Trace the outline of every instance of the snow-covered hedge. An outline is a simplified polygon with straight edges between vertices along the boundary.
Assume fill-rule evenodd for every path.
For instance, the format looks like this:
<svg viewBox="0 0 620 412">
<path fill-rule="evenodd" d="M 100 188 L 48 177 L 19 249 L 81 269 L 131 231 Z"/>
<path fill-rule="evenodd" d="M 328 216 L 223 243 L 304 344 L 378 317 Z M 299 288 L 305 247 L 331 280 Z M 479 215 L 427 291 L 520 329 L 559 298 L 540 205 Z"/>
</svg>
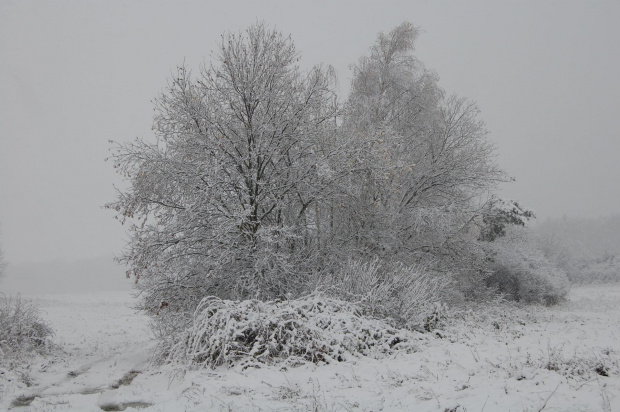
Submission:
<svg viewBox="0 0 620 412">
<path fill-rule="evenodd" d="M 21 358 L 27 354 L 34 352 L 41 352 L 47 349 L 50 337 L 53 335 L 53 331 L 40 317 L 38 308 L 32 303 L 24 300 L 18 295 L 15 297 L 6 296 L 0 293 L 0 365 L 9 366 L 11 362 L 19 362 Z"/>
<path fill-rule="evenodd" d="M 192 327 L 164 344 L 162 355 L 168 362 L 196 367 L 238 364 L 242 360 L 263 363 L 286 359 L 293 362 L 326 362 L 343 361 L 356 356 L 366 356 L 381 357 L 399 350 L 414 351 L 416 347 L 413 343 L 418 335 L 408 331 L 395 329 L 383 321 L 362 316 L 357 305 L 329 298 L 318 293 L 298 300 L 264 302 L 256 300 L 235 301 L 223 300 L 213 296 L 203 299 L 194 313 Z"/>
<path fill-rule="evenodd" d="M 505 236 L 496 239 L 488 245 L 492 275 L 487 280 L 488 285 L 496 288 L 508 298 L 529 303 L 537 303 L 554 304 L 564 299 L 568 293 L 570 284 L 566 274 L 563 270 L 550 262 L 545 256 L 535 237 L 524 228 L 510 227 Z"/>
</svg>

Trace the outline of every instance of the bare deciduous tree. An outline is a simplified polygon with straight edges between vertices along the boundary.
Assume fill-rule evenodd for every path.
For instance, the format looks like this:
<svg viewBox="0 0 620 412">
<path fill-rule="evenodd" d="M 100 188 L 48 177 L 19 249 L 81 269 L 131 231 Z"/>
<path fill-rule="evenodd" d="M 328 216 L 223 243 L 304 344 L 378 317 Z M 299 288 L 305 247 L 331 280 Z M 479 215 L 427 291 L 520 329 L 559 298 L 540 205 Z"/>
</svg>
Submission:
<svg viewBox="0 0 620 412">
<path fill-rule="evenodd" d="M 128 263 L 149 308 L 156 311 L 165 301 L 171 311 L 189 309 L 206 294 L 216 294 L 223 297 L 274 297 L 283 295 L 304 277 L 313 265 L 312 248 L 304 248 L 312 236 L 307 216 L 323 185 L 319 168 L 326 161 L 320 143 L 333 126 L 334 106 L 331 71 L 319 66 L 304 74 L 296 65 L 299 58 L 292 40 L 258 23 L 240 34 L 224 35 L 213 66 L 203 67 L 195 80 L 185 67 L 180 67 L 164 93 L 157 99 L 154 126 L 157 141 L 152 143 L 139 139 L 131 143 L 119 144 L 113 158 L 116 168 L 130 180 L 131 188 L 118 194 L 118 200 L 106 206 L 117 211 L 119 219 L 134 218 L 140 221 L 131 225 L 132 237 L 121 260 Z"/>
</svg>

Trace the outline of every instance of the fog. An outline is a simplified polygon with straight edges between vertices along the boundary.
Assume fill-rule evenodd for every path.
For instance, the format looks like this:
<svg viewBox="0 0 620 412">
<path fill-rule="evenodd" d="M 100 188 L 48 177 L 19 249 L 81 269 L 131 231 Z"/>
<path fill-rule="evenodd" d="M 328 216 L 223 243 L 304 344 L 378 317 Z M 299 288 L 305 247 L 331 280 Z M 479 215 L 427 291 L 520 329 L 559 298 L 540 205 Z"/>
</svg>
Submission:
<svg viewBox="0 0 620 412">
<path fill-rule="evenodd" d="M 109 255 L 105 257 L 82 259 L 70 262 L 63 260 L 54 260 L 42 262 L 28 262 L 11 265 L 9 275 L 2 282 L 2 292 L 10 294 L 18 293 L 37 294 L 66 294 L 93 291 L 107 291 L 130 290 L 133 283 L 125 278 L 123 268 L 116 263 Z"/>
<path fill-rule="evenodd" d="M 46 270 L 48 274 L 87 271 L 81 262 L 89 261 L 92 267 L 108 267 L 90 258 L 102 257 L 107 262 L 124 247 L 125 229 L 101 206 L 115 198 L 114 185 L 124 185 L 106 159 L 111 139 L 123 141 L 150 134 L 153 98 L 164 86 L 172 70 L 183 62 L 195 70 L 208 59 L 224 30 L 238 31 L 260 19 L 291 35 L 302 55 L 302 67 L 322 63 L 334 65 L 340 78 L 340 95 L 346 98 L 351 64 L 368 51 L 379 31 L 388 31 L 407 19 L 424 30 L 416 47 L 419 59 L 439 74 L 442 88 L 477 101 L 497 149 L 499 163 L 516 181 L 502 187 L 502 196 L 518 200 L 537 211 L 540 219 L 553 216 L 598 217 L 620 212 L 620 191 L 616 190 L 620 173 L 618 133 L 620 129 L 620 57 L 618 53 L 620 6 L 617 2 L 548 1 L 495 2 L 359 1 L 325 2 L 233 2 L 215 5 L 211 2 L 90 2 L 2 1 L 0 7 L 0 242 L 11 274 L 40 285 L 43 279 L 27 278 Z M 63 270 L 49 263 L 39 267 L 32 262 L 66 262 Z M 110 275 L 122 277 L 123 268 L 105 270 Z"/>
</svg>

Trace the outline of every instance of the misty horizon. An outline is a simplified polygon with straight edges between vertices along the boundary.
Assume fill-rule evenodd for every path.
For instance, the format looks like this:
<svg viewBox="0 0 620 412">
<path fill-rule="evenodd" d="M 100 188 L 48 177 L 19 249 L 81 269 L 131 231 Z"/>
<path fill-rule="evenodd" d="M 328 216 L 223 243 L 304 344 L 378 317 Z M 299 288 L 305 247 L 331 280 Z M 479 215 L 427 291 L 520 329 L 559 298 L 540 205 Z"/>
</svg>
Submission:
<svg viewBox="0 0 620 412">
<path fill-rule="evenodd" d="M 102 206 L 115 198 L 114 185 L 121 187 L 125 184 L 104 159 L 109 155 L 109 138 L 121 142 L 152 135 L 152 100 L 166 85 L 167 79 L 182 62 L 195 71 L 209 60 L 221 33 L 238 30 L 256 21 L 263 21 L 292 37 L 302 58 L 302 69 L 321 63 L 333 65 L 339 76 L 339 98 L 346 98 L 351 77 L 350 68 L 379 34 L 407 19 L 422 30 L 415 53 L 425 66 L 439 74 L 439 84 L 449 96 L 452 92 L 477 102 L 497 150 L 498 164 L 517 181 L 501 186 L 500 196 L 521 202 L 537 212 L 539 221 L 560 216 L 594 218 L 619 214 L 620 194 L 616 188 L 620 170 L 617 160 L 620 82 L 617 77 L 620 59 L 614 51 L 619 34 L 620 5 L 612 2 L 583 2 L 498 4 L 486 2 L 443 4 L 396 1 L 362 7 L 351 1 L 314 7 L 310 4 L 270 2 L 243 6 L 188 4 L 185 9 L 165 2 L 142 5 L 111 2 L 83 4 L 4 2 L 0 7 L 0 88 L 0 120 L 5 125 L 0 138 L 0 240 L 7 262 L 16 264 L 33 261 L 73 260 L 120 253 L 126 238 L 125 229 Z"/>
</svg>

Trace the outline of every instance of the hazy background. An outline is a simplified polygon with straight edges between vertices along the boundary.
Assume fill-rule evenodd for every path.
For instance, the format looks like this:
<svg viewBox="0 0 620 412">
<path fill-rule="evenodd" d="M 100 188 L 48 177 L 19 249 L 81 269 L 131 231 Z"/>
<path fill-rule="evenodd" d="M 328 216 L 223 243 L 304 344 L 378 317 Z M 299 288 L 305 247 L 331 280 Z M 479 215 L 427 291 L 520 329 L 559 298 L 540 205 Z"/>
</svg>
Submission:
<svg viewBox="0 0 620 412">
<path fill-rule="evenodd" d="M 388 31 L 407 19 L 424 31 L 417 44 L 417 55 L 427 67 L 438 72 L 442 88 L 477 101 L 498 150 L 498 162 L 517 180 L 503 189 L 502 196 L 519 200 L 537 211 L 540 218 L 555 216 L 595 217 L 620 213 L 620 193 L 618 189 L 620 144 L 620 1 L 374 1 L 238 1 L 234 2 L 188 1 L 22 1 L 0 0 L 0 244 L 9 263 L 9 276 L 0 289 L 19 288 L 11 279 L 21 279 L 22 283 L 41 284 L 46 279 L 58 279 L 61 273 L 76 273 L 63 279 L 73 287 L 81 281 L 85 287 L 105 287 L 96 281 L 107 274 L 112 284 L 122 278 L 123 269 L 105 263 L 124 246 L 124 228 L 101 206 L 115 198 L 114 185 L 124 184 L 104 159 L 108 154 L 108 139 L 123 140 L 149 135 L 153 111 L 150 100 L 165 86 L 167 77 L 183 60 L 191 69 L 208 60 L 224 30 L 237 31 L 261 19 L 292 35 L 306 68 L 317 63 L 333 64 L 340 77 L 340 95 L 347 96 L 351 66 L 373 43 L 379 31 Z"/>
</svg>

